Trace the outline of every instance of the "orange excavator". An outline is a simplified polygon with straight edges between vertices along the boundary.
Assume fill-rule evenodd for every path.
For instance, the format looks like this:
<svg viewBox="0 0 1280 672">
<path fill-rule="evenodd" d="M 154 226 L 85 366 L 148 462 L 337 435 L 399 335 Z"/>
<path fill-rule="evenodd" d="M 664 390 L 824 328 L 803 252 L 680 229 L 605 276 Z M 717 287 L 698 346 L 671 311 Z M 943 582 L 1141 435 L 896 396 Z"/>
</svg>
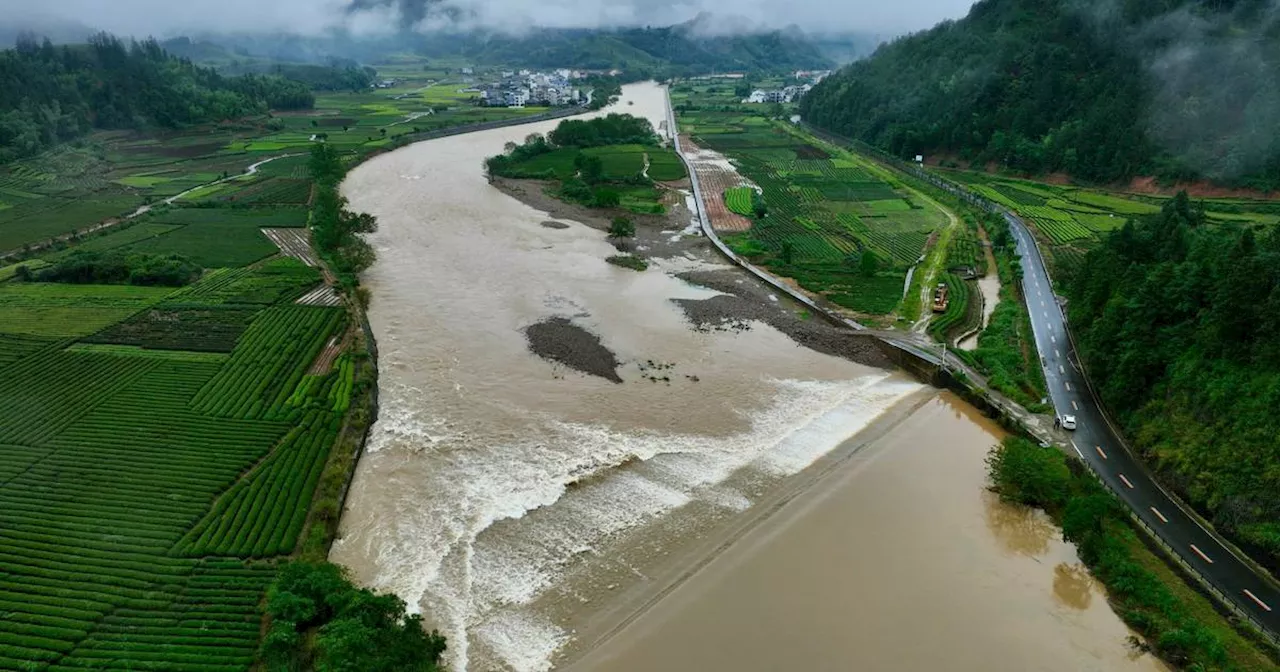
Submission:
<svg viewBox="0 0 1280 672">
<path fill-rule="evenodd" d="M 933 294 L 933 312 L 938 313 L 945 312 L 949 304 L 948 286 L 944 283 L 939 283 L 936 288 Z"/>
</svg>

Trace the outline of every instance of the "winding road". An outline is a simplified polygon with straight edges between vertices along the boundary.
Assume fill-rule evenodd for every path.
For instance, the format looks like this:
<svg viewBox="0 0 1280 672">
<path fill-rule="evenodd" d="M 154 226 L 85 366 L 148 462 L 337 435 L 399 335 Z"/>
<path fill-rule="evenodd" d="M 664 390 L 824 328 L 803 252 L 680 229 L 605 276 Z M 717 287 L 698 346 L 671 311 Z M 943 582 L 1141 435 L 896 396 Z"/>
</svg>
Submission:
<svg viewBox="0 0 1280 672">
<path fill-rule="evenodd" d="M 1059 415 L 1076 415 L 1078 426 L 1070 435 L 1070 443 L 1078 455 L 1160 540 L 1245 615 L 1274 636 L 1280 632 L 1280 591 L 1268 578 L 1261 575 L 1234 550 L 1184 509 L 1185 504 L 1165 491 L 1128 449 L 1104 414 L 1081 369 L 1062 310 L 1054 293 L 1040 253 L 1026 224 L 1014 214 L 1002 212 L 1014 236 L 1023 271 L 1023 288 L 1052 404 Z"/>
</svg>

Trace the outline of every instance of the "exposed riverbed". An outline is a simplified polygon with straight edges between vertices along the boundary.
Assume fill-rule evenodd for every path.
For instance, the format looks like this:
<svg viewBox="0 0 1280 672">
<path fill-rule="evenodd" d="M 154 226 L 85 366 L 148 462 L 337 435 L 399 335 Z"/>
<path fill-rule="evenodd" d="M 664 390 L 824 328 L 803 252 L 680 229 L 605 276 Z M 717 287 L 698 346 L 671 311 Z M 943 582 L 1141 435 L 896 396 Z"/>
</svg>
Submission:
<svg viewBox="0 0 1280 672">
<path fill-rule="evenodd" d="M 574 659 L 608 638 L 603 654 L 634 637 L 624 625 L 640 612 L 636 627 L 668 609 L 664 594 L 675 600 L 710 572 L 691 573 L 708 560 L 757 557 L 731 542 L 774 520 L 824 474 L 841 473 L 873 438 L 876 455 L 922 455 L 958 440 L 948 431 L 895 439 L 897 424 L 935 395 L 905 376 L 799 346 L 779 328 L 792 328 L 761 308 L 744 309 L 753 293 L 733 291 L 746 279 L 695 254 L 657 260 L 643 273 L 606 264 L 614 249 L 597 229 L 548 216 L 491 187 L 482 175 L 481 162 L 509 142 L 555 127 L 553 122 L 437 139 L 380 156 L 354 169 L 342 187 L 354 208 L 378 216 L 381 228 L 371 238 L 379 259 L 363 280 L 373 296 L 369 316 L 380 349 L 380 416 L 355 477 L 333 556 L 366 585 L 395 592 L 449 638 L 448 662 L 453 670 L 543 670 Z M 960 509 L 941 518 L 971 533 L 934 540 L 906 481 L 911 465 L 880 483 L 858 476 L 869 488 L 857 511 L 833 508 L 830 522 L 841 535 L 904 554 L 897 577 L 968 596 L 956 603 L 986 613 L 1009 603 L 1047 623 L 1024 638 L 1061 638 L 1080 666 L 1041 669 L 1117 669 L 1093 661 L 1124 659 L 1122 629 L 1098 596 L 1090 599 L 1111 624 L 1056 630 L 1046 624 L 1069 614 L 1047 597 L 986 604 L 984 596 L 1031 591 L 1032 578 L 1057 576 L 1047 564 L 1004 583 L 977 541 L 994 535 L 982 509 Z M 921 482 L 983 502 L 981 445 L 989 435 L 949 454 L 968 465 L 949 479 L 945 470 Z M 664 91 L 652 84 L 628 86 L 616 110 L 665 120 Z M 813 623 L 854 609 L 866 623 L 879 619 L 880 601 L 808 609 L 814 594 L 806 587 L 786 608 L 811 612 Z M 971 647 L 1003 647 L 1009 635 L 972 620 L 968 629 L 938 640 Z M 872 669 L 906 638 L 935 637 L 921 628 L 953 626 L 953 619 L 926 626 L 887 619 L 881 629 L 905 628 L 866 664 Z M 795 578 L 793 568 L 764 562 L 758 580 L 780 595 Z M 889 591 L 890 585 L 868 565 L 846 572 L 847 586 Z M 725 669 L 682 657 L 659 665 L 668 669 Z M 815 641 L 803 660 L 822 660 L 838 651 Z M 809 339 L 831 353 L 842 351 L 814 326 Z M 977 573 L 991 591 L 960 590 Z M 783 312 L 768 294 L 755 289 L 760 305 Z M 573 364 L 583 351 L 606 367 Z M 561 330 L 568 342 L 538 348 Z M 955 427 L 981 426 L 966 415 Z M 945 549 L 946 562 L 928 562 Z"/>
</svg>

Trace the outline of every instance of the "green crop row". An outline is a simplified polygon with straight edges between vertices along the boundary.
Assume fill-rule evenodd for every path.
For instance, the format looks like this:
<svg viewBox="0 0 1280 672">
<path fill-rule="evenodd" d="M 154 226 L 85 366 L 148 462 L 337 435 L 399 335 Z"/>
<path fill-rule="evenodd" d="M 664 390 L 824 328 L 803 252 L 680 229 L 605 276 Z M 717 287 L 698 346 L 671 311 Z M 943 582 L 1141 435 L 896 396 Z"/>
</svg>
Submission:
<svg viewBox="0 0 1280 672">
<path fill-rule="evenodd" d="M 329 337 L 337 328 L 343 314 L 340 309 L 289 305 L 269 308 L 262 312 L 247 329 L 236 346 L 229 361 L 192 400 L 192 407 L 197 411 L 221 417 L 260 418 L 285 418 L 290 410 L 286 403 L 305 373 L 305 369 L 316 357 Z"/>
<path fill-rule="evenodd" d="M 341 416 L 321 409 L 312 409 L 306 413 L 300 424 L 294 427 L 267 459 L 220 498 L 208 515 L 189 532 L 175 548 L 175 553 L 192 556 L 225 555 L 262 557 L 289 552 L 294 548 L 307 512 L 307 505 L 318 481 L 324 463 L 341 423 Z"/>
<path fill-rule="evenodd" d="M 725 191 L 724 196 L 726 207 L 733 212 L 745 216 L 750 216 L 754 215 L 753 200 L 755 194 L 755 190 L 749 187 L 735 187 Z"/>
<path fill-rule="evenodd" d="M 950 341 L 972 325 L 972 311 L 970 310 L 971 294 L 969 284 L 955 274 L 947 273 L 941 276 L 941 281 L 947 286 L 949 301 L 947 308 L 942 314 L 934 316 L 930 322 L 928 329 L 931 335 L 942 341 Z"/>
</svg>

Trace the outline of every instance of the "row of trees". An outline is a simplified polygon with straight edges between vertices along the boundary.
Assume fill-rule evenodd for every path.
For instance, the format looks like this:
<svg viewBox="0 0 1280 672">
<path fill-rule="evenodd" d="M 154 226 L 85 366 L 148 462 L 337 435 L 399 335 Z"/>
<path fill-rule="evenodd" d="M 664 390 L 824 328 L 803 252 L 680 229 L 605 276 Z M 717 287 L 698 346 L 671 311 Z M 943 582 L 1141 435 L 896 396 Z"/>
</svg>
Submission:
<svg viewBox="0 0 1280 672">
<path fill-rule="evenodd" d="M 274 76 L 252 75 L 230 78 L 169 55 L 153 40 L 126 43 L 107 34 L 97 34 L 84 45 L 53 46 L 47 39 L 40 43 L 30 36 L 19 40 L 15 49 L 0 51 L 0 163 L 32 155 L 95 129 L 122 129 L 154 126 L 171 128 L 264 113 L 269 109 L 300 109 L 312 107 L 315 98 L 306 85 Z"/>
<path fill-rule="evenodd" d="M 982 0 L 963 18 L 895 41 L 823 81 L 801 101 L 801 112 L 810 122 L 884 148 L 900 156 L 952 154 L 982 165 L 991 162 L 1029 173 L 1060 171 L 1094 182 L 1118 182 L 1143 173 L 1174 179 L 1200 176 L 1263 188 L 1280 187 L 1280 117 L 1273 112 L 1280 95 L 1280 41 L 1251 28 L 1265 17 L 1254 16 L 1265 3 L 1220 3 L 1210 0 L 1123 3 L 1105 20 L 1079 5 L 1048 0 Z"/>
<path fill-rule="evenodd" d="M 338 272 L 343 275 L 345 284 L 356 285 L 354 276 L 374 262 L 374 251 L 361 235 L 374 232 L 377 227 L 376 217 L 366 213 L 355 213 L 348 208 L 348 200 L 339 194 L 338 185 L 346 173 L 346 167 L 339 152 L 328 144 L 321 142 L 313 145 L 308 166 L 316 191 L 311 211 L 310 225 L 314 245 Z"/>
<path fill-rule="evenodd" d="M 1280 235 L 1273 228 L 1256 232 L 1252 225 L 1210 224 L 1184 193 L 1177 195 L 1158 215 L 1128 223 L 1086 256 L 1067 284 L 1069 316 L 1076 330 L 1081 353 L 1100 395 L 1141 451 L 1153 458 L 1164 479 L 1213 518 L 1214 523 L 1261 552 L 1259 559 L 1280 570 L 1280 413 L 1280 281 Z"/>
<path fill-rule="evenodd" d="M 174 254 L 163 255 L 143 253 L 127 254 L 116 252 L 100 252 L 85 250 L 74 250 L 51 265 L 32 272 L 27 266 L 20 266 L 15 277 L 21 281 L 53 282 L 79 284 L 128 284 L 144 286 L 183 286 L 195 281 L 202 275 L 203 268 L 185 256 Z"/>
<path fill-rule="evenodd" d="M 646 119 L 628 114 L 611 113 L 603 117 L 585 120 L 569 119 L 561 122 L 548 136 L 549 142 L 554 146 L 583 148 L 627 144 L 657 145 L 659 141 L 651 123 Z"/>
</svg>

